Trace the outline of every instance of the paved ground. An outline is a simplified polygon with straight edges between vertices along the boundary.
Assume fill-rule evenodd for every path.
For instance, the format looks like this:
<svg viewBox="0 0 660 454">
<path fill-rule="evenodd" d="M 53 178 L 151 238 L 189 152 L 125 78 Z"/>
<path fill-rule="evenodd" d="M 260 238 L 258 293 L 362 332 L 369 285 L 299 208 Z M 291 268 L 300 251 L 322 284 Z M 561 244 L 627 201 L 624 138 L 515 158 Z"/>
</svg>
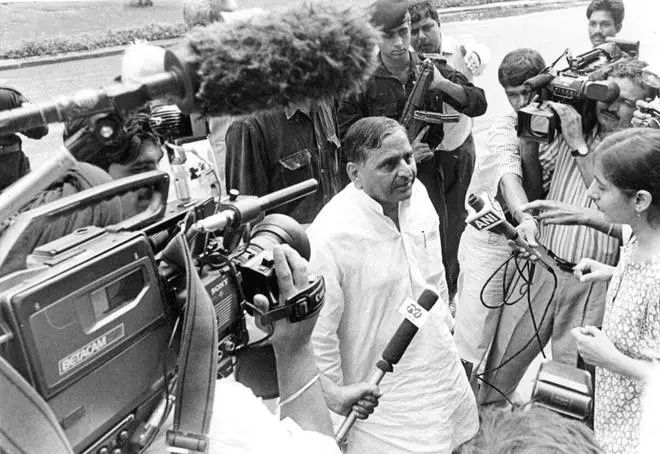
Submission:
<svg viewBox="0 0 660 454">
<path fill-rule="evenodd" d="M 456 36 L 471 35 L 478 41 L 489 45 L 492 54 L 491 62 L 485 73 L 476 82 L 485 89 L 489 100 L 489 107 L 486 114 L 475 121 L 477 151 L 485 145 L 485 131 L 493 119 L 509 110 L 508 104 L 497 81 L 497 65 L 508 50 L 520 47 L 534 47 L 542 53 L 548 62 L 553 60 L 566 48 L 572 49 L 574 54 L 584 52 L 589 46 L 583 7 L 579 7 L 520 16 L 472 22 L 452 23 L 443 25 L 444 33 Z M 45 101 L 59 95 L 69 94 L 83 88 L 98 87 L 108 83 L 119 72 L 120 57 L 108 57 L 67 63 L 0 72 L 0 80 L 20 89 L 35 102 Z M 658 31 L 655 26 L 655 19 L 660 16 L 660 3 L 647 0 L 627 0 L 624 27 L 619 37 L 642 40 L 642 56 L 653 57 L 650 49 L 659 49 Z M 35 167 L 48 158 L 49 152 L 60 144 L 61 127 L 53 124 L 50 135 L 44 140 L 37 142 L 26 140 L 25 148 Z M 523 398 L 529 397 L 535 369 L 531 368 L 520 390 Z"/>
</svg>

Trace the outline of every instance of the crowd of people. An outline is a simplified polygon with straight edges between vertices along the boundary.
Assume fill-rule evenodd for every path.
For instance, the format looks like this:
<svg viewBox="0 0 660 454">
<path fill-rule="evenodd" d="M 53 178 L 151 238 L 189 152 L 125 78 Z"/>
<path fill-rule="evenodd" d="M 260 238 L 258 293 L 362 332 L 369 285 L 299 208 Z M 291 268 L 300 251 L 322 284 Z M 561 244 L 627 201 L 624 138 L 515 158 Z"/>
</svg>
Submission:
<svg viewBox="0 0 660 454">
<path fill-rule="evenodd" d="M 310 178 L 319 180 L 318 192 L 276 209 L 306 226 L 312 250 L 308 264 L 289 248 L 277 249 L 276 264 L 281 287 L 293 292 L 308 272 L 323 276 L 327 290 L 321 313 L 302 328 L 281 322 L 274 339 L 282 413 L 300 426 L 275 439 L 297 452 L 307 443 L 324 453 L 337 448 L 328 439 L 351 409 L 359 415 L 343 450 L 350 453 L 645 453 L 654 434 L 649 419 L 660 402 L 644 401 L 645 388 L 651 388 L 660 355 L 660 131 L 660 118 L 648 108 L 658 95 L 660 75 L 650 73 L 642 58 L 626 54 L 599 67 L 598 78 L 614 88 L 615 97 L 587 103 L 592 122 L 570 103 L 543 101 L 560 123 L 560 133 L 548 143 L 520 137 L 518 112 L 539 101 L 526 81 L 547 71 L 547 63 L 539 52 L 530 48 L 511 49 L 498 64 L 498 79 L 512 109 L 492 122 L 485 147 L 475 147 L 471 120 L 486 113 L 488 93 L 478 87 L 478 76 L 490 58 L 484 46 L 462 44 L 443 36 L 437 6 L 433 0 L 378 0 L 367 8 L 370 22 L 382 31 L 375 72 L 363 91 L 341 99 L 319 99 L 238 118 L 212 120 L 210 143 L 225 148 L 225 187 L 259 197 Z M 25 210 L 101 183 L 156 168 L 167 152 L 145 109 L 126 118 L 121 135 L 31 202 Z M 593 417 L 578 421 L 521 401 L 515 392 L 528 368 L 550 342 L 552 360 L 590 372 L 594 382 Z M 402 320 L 401 305 L 417 298 L 427 288 L 440 296 L 398 365 L 377 386 L 369 380 L 378 359 Z M 623 26 L 624 6 L 621 0 L 591 0 L 586 11 L 588 35 L 594 48 L 613 39 Z M 452 121 L 429 123 L 413 135 L 399 121 L 425 61 L 433 62 L 433 75 L 423 98 L 424 111 L 452 115 Z M 0 190 L 29 171 L 29 162 L 21 150 L 21 140 L 15 134 L 0 138 Z M 516 228 L 518 241 L 530 246 L 523 252 L 504 236 L 472 222 L 479 214 L 466 203 L 471 194 L 482 195 L 491 209 Z M 69 231 L 84 225 L 108 225 L 134 213 L 125 203 L 109 203 L 104 209 L 66 225 Z M 9 109 L 28 102 L 17 91 L 0 89 L 0 108 Z M 90 123 L 85 119 L 67 123 L 63 140 L 78 140 Z M 31 249 L 65 234 L 62 228 L 29 243 Z M 35 140 L 47 133 L 47 128 L 19 132 Z M 322 438 L 299 438 L 300 430 L 320 433 Z M 225 421 L 243 433 L 250 429 Z M 227 395 L 242 392 L 232 384 Z M 16 260 L 10 271 L 22 268 Z"/>
</svg>

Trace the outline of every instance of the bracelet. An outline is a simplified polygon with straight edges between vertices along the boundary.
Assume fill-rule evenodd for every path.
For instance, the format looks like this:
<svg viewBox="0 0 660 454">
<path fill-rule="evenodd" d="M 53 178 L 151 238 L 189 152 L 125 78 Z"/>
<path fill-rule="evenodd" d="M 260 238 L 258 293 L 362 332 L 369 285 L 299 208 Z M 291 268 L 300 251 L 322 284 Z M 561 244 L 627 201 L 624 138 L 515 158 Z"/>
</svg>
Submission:
<svg viewBox="0 0 660 454">
<path fill-rule="evenodd" d="M 281 407 L 292 402 L 299 397 L 319 380 L 319 374 L 317 373 L 312 379 L 297 391 L 286 399 L 280 402 L 279 405 Z"/>
<path fill-rule="evenodd" d="M 537 225 L 538 227 L 538 221 L 533 215 L 524 212 L 518 208 L 517 208 L 513 211 L 512 215 L 515 220 L 520 224 L 525 221 L 530 220 L 534 221 Z"/>
<path fill-rule="evenodd" d="M 614 223 L 610 224 L 608 231 L 607 230 L 607 235 L 610 236 L 614 227 Z"/>
</svg>

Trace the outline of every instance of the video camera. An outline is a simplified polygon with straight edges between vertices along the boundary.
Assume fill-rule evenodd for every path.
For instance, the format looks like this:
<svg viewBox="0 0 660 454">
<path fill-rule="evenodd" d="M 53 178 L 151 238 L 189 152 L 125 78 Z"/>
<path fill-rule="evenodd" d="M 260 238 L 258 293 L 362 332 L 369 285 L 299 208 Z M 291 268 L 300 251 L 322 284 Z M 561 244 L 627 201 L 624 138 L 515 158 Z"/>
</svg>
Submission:
<svg viewBox="0 0 660 454">
<path fill-rule="evenodd" d="M 0 271 L 26 238 L 56 219 L 91 205 L 149 185 L 154 196 L 146 212 L 112 227 L 86 227 L 37 248 L 26 258 L 27 268 L 7 273 L 0 278 L 0 356 L 22 375 L 50 407 L 76 453 L 135 453 L 145 446 L 171 410 L 171 391 L 183 372 L 176 367 L 182 330 L 180 320 L 188 304 L 185 274 L 181 263 L 166 253 L 171 237 L 184 231 L 198 275 L 211 300 L 217 321 L 218 377 L 230 375 L 234 364 L 233 355 L 249 346 L 245 320 L 246 309 L 253 313 L 252 298 L 257 292 L 270 298 L 270 309 L 262 314 L 265 322 L 286 318 L 294 322 L 310 317 L 322 307 L 324 287 L 321 277 L 310 282 L 308 289 L 281 305 L 278 301 L 278 290 L 273 268 L 272 247 L 278 244 L 289 244 L 308 260 L 311 249 L 301 225 L 285 215 L 264 216 L 264 212 L 313 192 L 319 184 L 313 179 L 262 197 L 244 197 L 234 193 L 217 203 L 212 197 L 205 200 L 176 201 L 166 204 L 170 179 L 166 172 L 153 171 L 102 185 L 20 214 L 0 239 Z"/>
<path fill-rule="evenodd" d="M 639 43 L 608 38 L 606 42 L 576 57 L 570 57 L 568 49 L 549 67 L 540 74 L 527 80 L 524 85 L 531 95 L 537 97 L 537 101 L 521 109 L 518 114 L 518 136 L 524 138 L 548 144 L 552 142 L 560 131 L 560 120 L 554 111 L 548 106 L 544 105 L 544 101 L 553 101 L 573 106 L 581 114 L 583 130 L 588 132 L 596 125 L 595 106 L 596 101 L 610 103 L 618 98 L 619 88 L 615 83 L 606 81 L 606 69 L 617 60 L 624 58 L 637 58 L 639 49 Z M 565 54 L 569 66 L 553 74 L 552 69 Z"/>
</svg>

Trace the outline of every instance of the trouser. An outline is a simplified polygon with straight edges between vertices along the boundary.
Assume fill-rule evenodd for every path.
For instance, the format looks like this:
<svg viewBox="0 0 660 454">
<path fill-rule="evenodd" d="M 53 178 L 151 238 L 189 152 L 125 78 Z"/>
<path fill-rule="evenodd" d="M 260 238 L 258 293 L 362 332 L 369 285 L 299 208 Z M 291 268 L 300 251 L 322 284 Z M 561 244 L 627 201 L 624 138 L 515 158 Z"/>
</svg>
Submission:
<svg viewBox="0 0 660 454">
<path fill-rule="evenodd" d="M 497 389 L 508 397 L 512 396 L 528 367 L 551 338 L 553 359 L 573 366 L 577 365 L 577 347 L 571 331 L 575 327 L 587 325 L 601 326 L 603 320 L 607 283 L 602 281 L 587 283 L 580 282 L 570 272 L 555 269 L 557 280 L 556 285 L 551 274 L 540 266 L 536 266 L 533 276 L 530 291 L 531 305 L 524 299 L 516 304 L 503 307 L 495 337 L 485 367 L 484 377 L 478 398 L 480 404 L 498 403 L 505 399 L 494 389 Z M 534 324 L 538 325 L 538 338 L 535 334 Z"/>
<path fill-rule="evenodd" d="M 457 282 L 459 274 L 458 249 L 460 238 L 465 228 L 465 221 L 467 214 L 465 207 L 465 200 L 467 191 L 474 168 L 475 156 L 475 147 L 473 138 L 470 134 L 462 145 L 451 151 L 436 151 L 433 158 L 421 163 L 418 167 L 418 178 L 425 186 L 439 218 L 441 242 L 443 251 L 443 260 L 450 299 L 455 296 L 457 289 Z"/>
<path fill-rule="evenodd" d="M 475 372 L 487 352 L 496 331 L 505 295 L 504 285 L 510 285 L 514 276 L 515 268 L 512 263 L 506 268 L 502 266 L 511 256 L 512 251 L 507 240 L 504 236 L 484 230 L 480 231 L 468 224 L 461 238 L 458 253 L 458 261 L 460 265 L 456 299 L 456 315 L 454 333 L 454 339 L 461 359 L 473 364 Z"/>
</svg>

